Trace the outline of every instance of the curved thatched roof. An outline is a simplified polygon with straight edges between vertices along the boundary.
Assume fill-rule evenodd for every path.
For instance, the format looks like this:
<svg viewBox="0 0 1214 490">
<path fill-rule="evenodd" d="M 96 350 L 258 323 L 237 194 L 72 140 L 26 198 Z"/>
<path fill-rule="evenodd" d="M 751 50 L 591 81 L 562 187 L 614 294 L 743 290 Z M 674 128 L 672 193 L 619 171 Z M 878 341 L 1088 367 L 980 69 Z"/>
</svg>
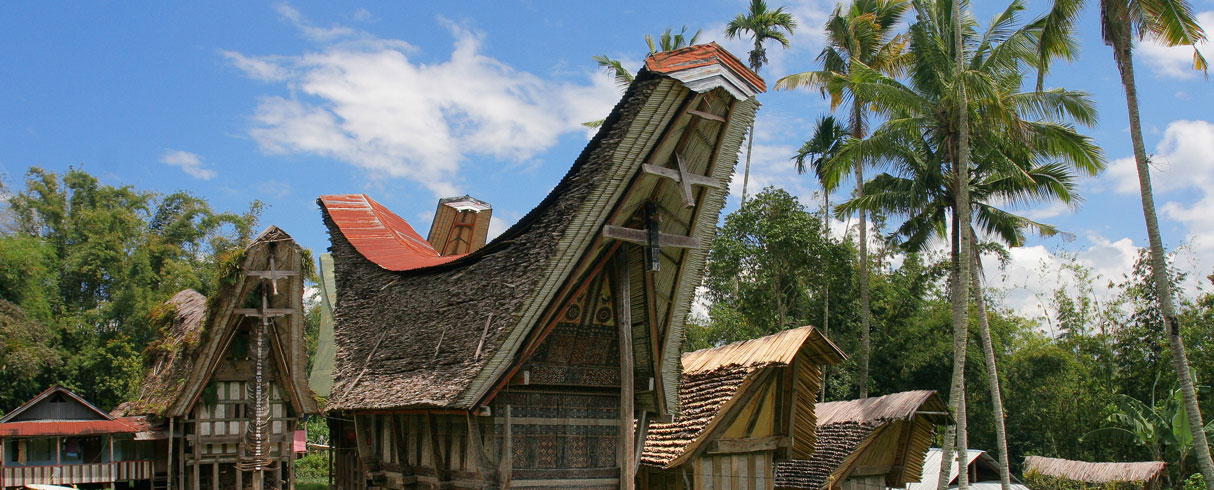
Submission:
<svg viewBox="0 0 1214 490">
<path fill-rule="evenodd" d="M 318 201 L 331 238 L 338 294 L 335 323 L 337 351 L 329 410 L 371 410 L 421 408 L 470 409 L 485 401 L 534 339 L 533 330 L 569 294 L 565 287 L 582 279 L 583 265 L 608 250 L 602 235 L 605 225 L 622 226 L 646 200 L 679 203 L 665 207 L 661 231 L 685 236 L 708 246 L 726 194 L 725 187 L 699 189 L 698 206 L 682 206 L 678 191 L 641 172 L 644 164 L 661 165 L 674 150 L 675 140 L 662 137 L 690 127 L 689 105 L 713 121 L 694 130 L 698 136 L 679 146 L 687 171 L 727 183 L 744 135 L 758 105 L 752 96 L 761 89 L 747 75 L 731 74 L 730 55 L 714 44 L 681 51 L 681 58 L 701 60 L 693 71 L 659 61 L 640 73 L 565 176 L 539 205 L 484 248 L 458 258 L 432 257 L 417 233 L 400 233 L 407 227 L 359 196 L 324 196 Z M 668 322 L 661 331 L 668 341 L 651 343 L 635 337 L 638 345 L 661 345 L 661 365 L 653 369 L 663 386 L 658 395 L 669 406 L 675 406 L 683 323 L 701 273 L 706 250 L 694 248 L 676 253 L 676 264 L 667 264 L 654 282 L 668 300 Z M 648 370 L 648 356 L 638 356 L 636 363 Z"/>
<path fill-rule="evenodd" d="M 1166 468 L 1166 463 L 1157 461 L 1147 462 L 1127 462 L 1123 463 L 1107 462 L 1088 462 L 1036 456 L 1030 456 L 1025 459 L 1024 474 L 1037 473 L 1047 476 L 1091 483 L 1126 482 L 1149 482 L 1162 476 Z"/>
</svg>

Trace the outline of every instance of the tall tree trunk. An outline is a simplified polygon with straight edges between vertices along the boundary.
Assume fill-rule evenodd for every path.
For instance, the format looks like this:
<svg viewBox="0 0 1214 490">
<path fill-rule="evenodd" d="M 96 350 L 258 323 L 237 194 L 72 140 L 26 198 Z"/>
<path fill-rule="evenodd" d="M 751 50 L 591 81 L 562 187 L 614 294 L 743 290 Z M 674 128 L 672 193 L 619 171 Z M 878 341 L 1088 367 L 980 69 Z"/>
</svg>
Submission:
<svg viewBox="0 0 1214 490">
<path fill-rule="evenodd" d="M 1131 137 L 1140 185 L 1142 205 L 1148 233 L 1152 277 L 1160 304 L 1160 308 L 1173 357 L 1173 362 L 1181 387 L 1185 410 L 1188 417 L 1198 466 L 1204 478 L 1208 490 L 1214 490 L 1214 467 L 1191 375 L 1185 348 L 1180 333 L 1172 288 L 1168 278 L 1166 258 L 1159 230 L 1150 177 L 1149 163 L 1142 136 L 1132 58 L 1132 40 L 1128 27 L 1122 22 L 1122 28 L 1116 30 L 1110 37 L 1126 95 Z"/>
<path fill-rule="evenodd" d="M 1011 490 L 1009 461 L 1003 404 L 987 309 L 983 292 L 979 278 L 979 271 L 981 271 L 981 261 L 978 253 L 972 253 L 973 273 L 971 274 L 974 300 L 980 328 L 980 333 L 991 394 L 995 433 L 1002 490 Z M 970 231 L 971 239 L 977 241 L 971 226 Z"/>
<path fill-rule="evenodd" d="M 867 212 L 862 209 L 859 213 L 859 274 L 861 321 L 861 351 L 859 375 L 859 398 L 868 398 L 868 388 L 871 345 L 871 319 L 869 285 L 867 241 Z M 851 119 L 851 132 L 853 137 L 859 139 L 864 137 L 862 106 L 861 102 L 853 100 Z M 864 195 L 864 184 L 863 165 L 858 160 L 854 165 L 857 199 L 862 199 Z"/>
<path fill-rule="evenodd" d="M 958 135 L 953 155 L 955 186 L 954 233 L 958 235 L 957 256 L 954 260 L 956 271 L 956 280 L 952 285 L 952 309 L 954 328 L 954 360 L 952 389 L 956 395 L 956 452 L 962 465 L 967 459 L 967 426 L 965 406 L 965 384 L 964 375 L 968 342 L 968 317 L 971 252 L 972 248 L 968 229 L 970 220 L 969 173 L 969 139 L 967 95 L 961 76 L 964 69 L 965 52 L 962 40 L 963 22 L 959 0 L 953 0 L 952 17 L 956 62 L 954 82 L 958 91 Z M 958 484 L 959 490 L 968 490 L 968 473 L 963 466 L 959 471 Z"/>
<path fill-rule="evenodd" d="M 754 121 L 752 120 L 751 122 L 747 146 L 746 162 L 745 165 L 743 186 L 741 200 L 741 204 L 745 203 L 747 196 L 747 191 L 749 172 L 751 161 L 751 152 L 753 144 L 754 134 Z"/>
<path fill-rule="evenodd" d="M 829 274 L 824 277 L 823 306 L 823 314 L 822 323 L 823 335 L 829 338 L 830 332 L 829 325 L 830 303 L 830 286 L 829 281 L 830 277 Z M 823 227 L 827 243 L 830 243 L 830 222 L 829 191 L 823 186 Z M 829 376 L 830 366 L 825 364 L 822 368 L 822 378 L 820 393 L 820 402 L 826 402 L 827 383 Z"/>
</svg>

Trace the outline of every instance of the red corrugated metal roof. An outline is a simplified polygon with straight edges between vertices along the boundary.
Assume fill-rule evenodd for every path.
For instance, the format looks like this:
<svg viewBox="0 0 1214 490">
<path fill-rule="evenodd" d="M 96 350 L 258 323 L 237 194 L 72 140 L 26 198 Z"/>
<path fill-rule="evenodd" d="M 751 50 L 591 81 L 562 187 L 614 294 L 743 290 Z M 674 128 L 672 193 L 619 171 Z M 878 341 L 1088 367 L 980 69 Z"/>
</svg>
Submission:
<svg viewBox="0 0 1214 490">
<path fill-rule="evenodd" d="M 662 73 L 669 73 L 716 64 L 723 64 L 731 70 L 751 83 L 761 92 L 766 92 L 766 86 L 764 81 L 737 58 L 714 42 L 706 44 L 690 46 L 676 50 L 656 53 L 649 56 L 646 60 L 646 68 L 652 71 Z"/>
<path fill-rule="evenodd" d="M 443 264 L 459 258 L 464 255 L 442 256 L 404 220 L 364 194 L 321 196 L 320 201 L 347 240 L 367 259 L 388 270 L 405 271 Z"/>
<path fill-rule="evenodd" d="M 123 417 L 111 420 L 57 421 L 37 421 L 0 423 L 0 437 L 74 436 L 101 434 L 134 433 L 148 430 L 149 426 L 144 417 Z"/>
</svg>

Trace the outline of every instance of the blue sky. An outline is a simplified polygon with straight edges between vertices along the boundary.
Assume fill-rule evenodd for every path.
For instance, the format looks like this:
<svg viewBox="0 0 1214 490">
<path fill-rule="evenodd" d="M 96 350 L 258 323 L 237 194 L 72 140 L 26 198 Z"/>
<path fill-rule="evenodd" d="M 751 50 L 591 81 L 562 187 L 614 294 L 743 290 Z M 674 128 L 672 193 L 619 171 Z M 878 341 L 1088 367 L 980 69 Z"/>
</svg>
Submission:
<svg viewBox="0 0 1214 490">
<path fill-rule="evenodd" d="M 745 0 L 708 0 L 697 2 L 389 2 L 7 3 L 0 7 L 0 172 L 9 188 L 19 188 L 26 169 L 33 164 L 57 171 L 76 165 L 107 182 L 160 191 L 189 190 L 224 210 L 241 210 L 254 198 L 267 203 L 262 224 L 279 224 L 307 247 L 323 251 L 328 242 L 314 199 L 324 193 L 368 193 L 425 232 L 439 196 L 468 193 L 493 204 L 496 233 L 535 206 L 565 172 L 592 134 L 578 123 L 604 116 L 619 98 L 619 91 L 590 58 L 605 53 L 637 69 L 645 51 L 643 37 L 671 26 L 703 29 L 701 41 L 717 40 L 744 60 L 748 43 L 723 39 L 724 22 L 745 9 Z M 1110 50 L 1102 44 L 1091 8 L 1081 27 L 1082 54 L 1073 64 L 1058 66 L 1046 85 L 1090 91 L 1100 112 L 1100 126 L 1086 130 L 1108 154 L 1110 171 L 1082 183 L 1086 202 L 1077 210 L 1046 207 L 1022 211 L 1074 233 L 1075 240 L 1037 240 L 1015 252 L 1008 271 L 987 274 L 1008 292 L 1008 305 L 1031 313 L 1041 292 L 1067 278 L 1052 277 L 1059 254 L 1071 254 L 1106 277 L 1117 280 L 1133 261 L 1134 248 L 1146 240 L 1134 178 L 1125 106 Z M 1136 53 L 1147 149 L 1155 155 L 1157 200 L 1167 246 L 1186 245 L 1177 263 L 1200 278 L 1214 272 L 1214 85 L 1185 68 L 1192 50 L 1145 45 Z M 816 185 L 793 172 L 789 159 L 813 120 L 829 108 L 815 92 L 775 92 L 762 95 L 750 189 L 777 184 L 811 201 Z M 760 74 L 771 83 L 784 74 L 810 69 L 821 44 L 820 28 L 834 1 L 797 0 L 786 3 L 800 24 L 789 50 L 769 47 L 770 64 Z M 1214 0 L 1193 0 L 1203 25 L 1214 29 Z M 1006 3 L 983 1 L 974 5 L 983 23 Z M 737 207 L 741 177 L 737 176 L 726 212 Z M 1032 2 L 1024 18 L 1040 15 L 1046 3 Z M 1204 46 L 1207 58 L 1214 59 L 1214 47 Z"/>
</svg>

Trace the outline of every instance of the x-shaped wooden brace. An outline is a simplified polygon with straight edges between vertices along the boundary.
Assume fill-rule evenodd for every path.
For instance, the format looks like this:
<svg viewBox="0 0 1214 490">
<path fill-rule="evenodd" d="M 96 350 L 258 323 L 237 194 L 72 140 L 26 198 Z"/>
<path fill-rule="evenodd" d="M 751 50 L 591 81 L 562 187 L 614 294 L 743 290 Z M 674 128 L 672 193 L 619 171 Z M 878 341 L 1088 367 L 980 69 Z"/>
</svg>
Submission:
<svg viewBox="0 0 1214 490">
<path fill-rule="evenodd" d="M 685 206 L 690 207 L 695 205 L 695 197 L 690 186 L 695 185 L 719 189 L 723 186 L 718 179 L 688 172 L 680 154 L 675 155 L 677 169 L 648 164 L 643 164 L 642 169 L 644 173 L 655 175 L 671 179 L 678 184 Z"/>
</svg>

